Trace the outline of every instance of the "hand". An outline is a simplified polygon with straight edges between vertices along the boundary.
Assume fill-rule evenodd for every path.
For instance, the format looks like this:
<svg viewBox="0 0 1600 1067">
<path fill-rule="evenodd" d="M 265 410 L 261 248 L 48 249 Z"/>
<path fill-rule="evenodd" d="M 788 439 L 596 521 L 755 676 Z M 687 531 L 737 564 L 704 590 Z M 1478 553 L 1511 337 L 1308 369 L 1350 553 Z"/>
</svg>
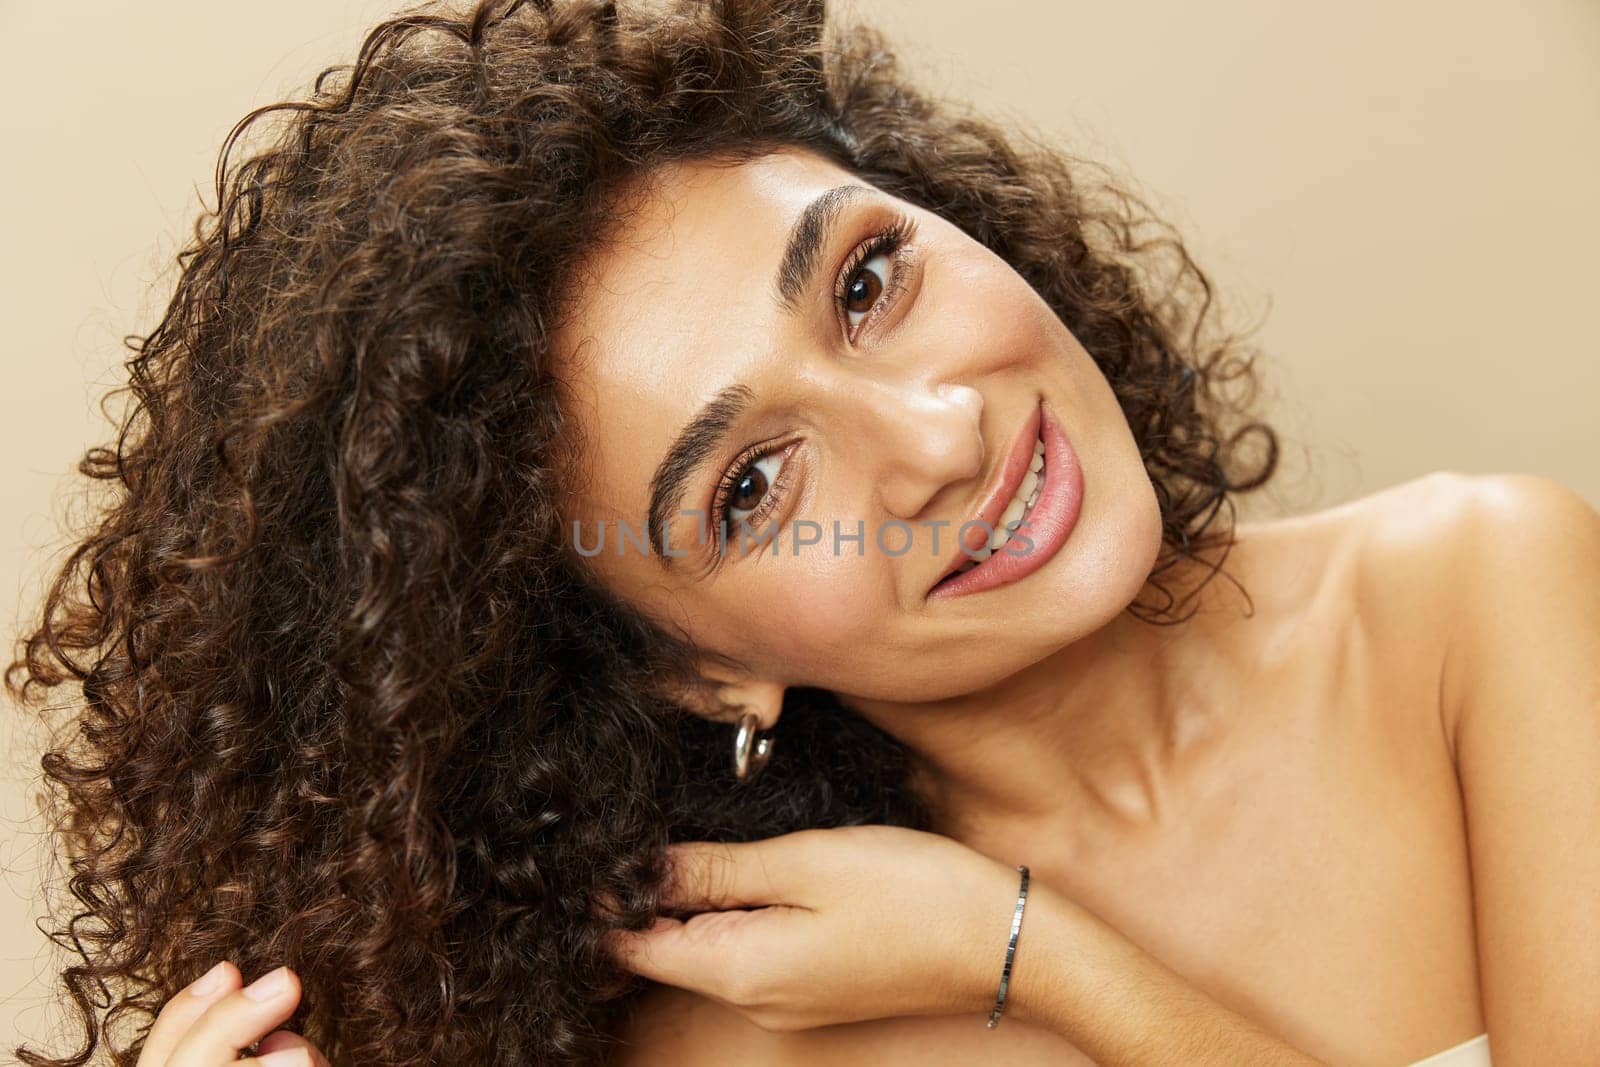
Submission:
<svg viewBox="0 0 1600 1067">
<path fill-rule="evenodd" d="M 327 1058 L 307 1040 L 288 1030 L 270 1030 L 293 1014 L 302 992 L 298 977 L 287 966 L 268 973 L 243 990 L 241 972 L 230 962 L 225 961 L 164 1004 L 151 1029 L 135 1067 L 219 1067 L 223 1064 L 253 1064 L 259 1067 L 330 1067 Z M 258 1055 L 239 1059 L 239 1052 L 259 1039 Z M 253 993 L 265 991 L 265 999 L 254 999 Z"/>
<path fill-rule="evenodd" d="M 685 988 L 728 1005 L 768 1031 L 793 1030 L 885 1017 L 983 1012 L 992 1007 L 1020 882 L 1017 869 L 941 835 L 894 826 L 874 825 L 806 830 L 748 843 L 689 842 L 672 844 L 662 909 L 699 911 L 685 921 L 662 916 L 649 931 L 611 931 L 606 941 L 623 966 L 650 979 Z"/>
</svg>

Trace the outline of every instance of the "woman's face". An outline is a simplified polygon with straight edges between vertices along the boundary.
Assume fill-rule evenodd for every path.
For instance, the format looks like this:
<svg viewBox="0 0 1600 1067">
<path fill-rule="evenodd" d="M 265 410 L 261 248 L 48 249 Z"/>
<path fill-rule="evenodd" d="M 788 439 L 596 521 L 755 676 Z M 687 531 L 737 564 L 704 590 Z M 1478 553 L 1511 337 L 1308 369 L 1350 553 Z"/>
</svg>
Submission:
<svg viewBox="0 0 1600 1067">
<path fill-rule="evenodd" d="M 882 701 L 932 701 L 986 687 L 1104 625 L 1136 598 L 1160 547 L 1157 499 L 1121 409 L 1096 364 L 1032 288 L 1007 263 L 940 216 L 878 191 L 822 157 L 788 148 L 750 162 L 673 164 L 659 169 L 622 230 L 591 257 L 556 337 L 555 359 L 588 449 L 567 510 L 567 546 L 627 601 L 706 648 L 739 659 L 760 679 Z M 1007 454 L 1032 456 L 1029 429 L 1041 407 L 1068 438 L 1082 476 L 1077 518 L 1061 547 L 1023 577 L 966 595 L 929 595 L 937 580 L 967 558 L 954 544 L 959 528 L 1006 494 Z M 639 550 L 654 493 L 673 555 Z M 899 226 L 902 243 L 875 251 L 873 236 Z M 988 531 L 974 523 L 966 535 L 975 551 Z M 803 254 L 793 262 L 784 253 L 798 239 Z M 687 439 L 687 460 L 667 462 Z M 719 507 L 727 521 L 728 540 L 717 529 Z M 730 389 L 733 401 L 704 409 Z M 1021 541 L 1000 550 L 1022 556 Z"/>
</svg>

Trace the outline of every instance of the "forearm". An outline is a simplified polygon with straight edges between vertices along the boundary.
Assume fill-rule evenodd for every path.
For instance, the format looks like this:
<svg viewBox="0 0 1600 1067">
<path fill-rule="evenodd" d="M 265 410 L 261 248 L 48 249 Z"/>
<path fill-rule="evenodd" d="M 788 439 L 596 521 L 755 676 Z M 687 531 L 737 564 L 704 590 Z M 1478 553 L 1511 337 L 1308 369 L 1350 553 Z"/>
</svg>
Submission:
<svg viewBox="0 0 1600 1067">
<path fill-rule="evenodd" d="M 1229 1067 L 1310 1067 L 1321 1063 L 1212 999 L 1114 929 L 1059 893 L 1037 887 L 1030 890 L 1011 974 L 1004 1015 L 1054 1030 L 1104 1067 L 1182 1063 L 1187 1065 Z"/>
</svg>

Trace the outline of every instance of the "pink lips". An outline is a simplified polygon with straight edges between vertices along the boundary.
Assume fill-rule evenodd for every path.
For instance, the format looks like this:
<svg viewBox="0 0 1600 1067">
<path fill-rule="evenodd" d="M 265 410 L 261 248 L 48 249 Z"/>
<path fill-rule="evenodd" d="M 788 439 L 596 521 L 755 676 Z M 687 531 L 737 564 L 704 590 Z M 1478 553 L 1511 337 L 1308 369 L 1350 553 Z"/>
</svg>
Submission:
<svg viewBox="0 0 1600 1067">
<path fill-rule="evenodd" d="M 998 466 L 993 483 L 976 514 L 964 524 L 965 530 L 958 528 L 957 535 L 964 539 L 967 553 L 958 552 L 941 573 L 941 580 L 986 544 L 992 531 L 999 523 L 1004 510 L 1015 496 L 1031 462 L 1034 444 L 1039 439 L 1043 404 L 1036 404 L 1013 440 L 1003 460 Z"/>
<path fill-rule="evenodd" d="M 976 566 L 959 575 L 940 580 L 928 593 L 928 598 L 960 596 L 1014 582 L 1042 566 L 1061 548 L 1077 522 L 1083 495 L 1083 477 L 1079 459 L 1059 424 L 1041 403 L 1008 458 L 997 489 L 986 501 L 978 516 L 988 527 L 970 526 L 966 542 L 969 549 L 981 548 L 986 530 L 996 528 L 1002 511 L 1015 495 L 1032 455 L 1033 440 L 1042 438 L 1045 450 L 1044 478 L 1037 500 L 1005 544 Z M 950 571 L 969 558 L 958 546 Z"/>
</svg>

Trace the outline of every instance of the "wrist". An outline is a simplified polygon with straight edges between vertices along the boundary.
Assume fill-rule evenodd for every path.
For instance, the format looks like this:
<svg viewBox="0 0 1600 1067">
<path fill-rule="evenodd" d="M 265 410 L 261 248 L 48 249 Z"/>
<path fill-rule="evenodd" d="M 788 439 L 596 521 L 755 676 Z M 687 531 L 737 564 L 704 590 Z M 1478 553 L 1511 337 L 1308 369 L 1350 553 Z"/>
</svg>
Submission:
<svg viewBox="0 0 1600 1067">
<path fill-rule="evenodd" d="M 1060 1032 L 1067 1022 L 1055 1016 L 1067 1000 L 1065 986 L 1070 976 L 1066 968 L 1075 938 L 1073 917 L 1076 907 L 1070 899 L 1029 877 L 998 1026 L 1019 1022 L 1042 1026 Z M 1006 953 L 1015 907 L 1005 915 L 1000 936 L 989 946 L 983 1012 L 986 1023 L 995 1009 L 1006 961 Z M 1013 868 L 1013 906 L 1021 892 L 1021 872 Z"/>
<path fill-rule="evenodd" d="M 987 1020 L 987 1028 L 992 1029 L 996 1027 L 1003 1016 L 1008 998 L 1011 975 L 1014 969 L 1015 952 L 1020 937 L 1021 925 L 1024 916 L 1031 879 L 1030 869 L 1025 865 L 1020 865 L 1016 868 L 1020 875 L 1017 898 L 1012 913 L 995 1001 Z"/>
<path fill-rule="evenodd" d="M 1074 940 L 1072 917 L 1077 908 L 1073 901 L 1039 881 L 1030 871 L 1024 896 L 1022 873 L 1018 866 L 996 863 L 996 889 L 984 891 L 984 907 L 978 936 L 972 940 L 971 965 L 963 970 L 970 977 L 962 1001 L 987 1024 L 996 1008 L 1004 975 L 1005 989 L 996 1028 L 1018 1020 L 1056 1028 L 1058 1021 L 1045 1017 L 1048 1011 L 1061 1005 L 1062 984 L 1067 976 L 1065 956 L 1071 953 Z M 1007 952 L 1015 922 L 1016 936 L 1007 977 Z"/>
<path fill-rule="evenodd" d="M 1199 1063 L 1195 1049 L 1213 1050 L 1204 1063 L 1249 1063 L 1318 1064 L 1316 1060 L 1209 997 L 1077 902 L 1030 880 L 1000 1025 L 1024 1023 L 1052 1031 L 1097 1062 Z M 991 1010 L 1006 946 L 1003 940 L 993 958 L 989 1006 Z"/>
</svg>

